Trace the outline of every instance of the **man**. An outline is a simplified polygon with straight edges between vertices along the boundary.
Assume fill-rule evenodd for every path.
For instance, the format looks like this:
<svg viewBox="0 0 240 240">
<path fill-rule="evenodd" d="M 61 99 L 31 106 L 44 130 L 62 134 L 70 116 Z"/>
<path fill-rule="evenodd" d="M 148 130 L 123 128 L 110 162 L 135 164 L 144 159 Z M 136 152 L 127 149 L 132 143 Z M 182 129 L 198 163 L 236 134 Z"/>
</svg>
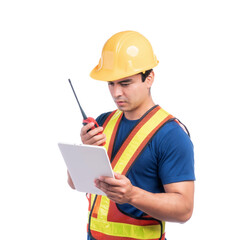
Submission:
<svg viewBox="0 0 240 240">
<path fill-rule="evenodd" d="M 116 178 L 102 177 L 95 180 L 95 185 L 104 192 L 107 196 L 88 195 L 89 205 L 88 239 L 107 240 L 132 239 L 165 240 L 165 221 L 184 223 L 192 216 L 194 196 L 194 168 L 193 145 L 183 126 L 171 115 L 153 102 L 150 90 L 155 77 L 153 69 L 158 63 L 148 40 L 139 33 L 132 31 L 124 31 L 116 34 L 109 39 L 104 46 L 99 64 L 94 68 L 90 75 L 94 79 L 108 82 L 110 92 L 117 106 L 118 110 L 100 115 L 97 119 L 100 127 L 90 130 L 94 124 L 90 123 L 81 129 L 81 138 L 83 143 L 93 145 L 104 145 L 108 153 Z M 74 188 L 69 175 L 68 183 Z"/>
</svg>

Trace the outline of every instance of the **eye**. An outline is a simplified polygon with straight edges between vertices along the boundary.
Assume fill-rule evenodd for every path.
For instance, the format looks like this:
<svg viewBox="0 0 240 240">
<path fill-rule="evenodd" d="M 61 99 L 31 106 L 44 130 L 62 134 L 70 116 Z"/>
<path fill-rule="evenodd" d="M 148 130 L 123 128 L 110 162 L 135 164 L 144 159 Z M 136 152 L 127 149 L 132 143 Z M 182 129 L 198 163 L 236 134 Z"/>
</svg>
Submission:
<svg viewBox="0 0 240 240">
<path fill-rule="evenodd" d="M 126 87 L 130 85 L 130 83 L 121 83 L 122 88 L 123 87 Z"/>
<path fill-rule="evenodd" d="M 115 84 L 112 82 L 108 82 L 108 86 L 113 86 Z"/>
</svg>

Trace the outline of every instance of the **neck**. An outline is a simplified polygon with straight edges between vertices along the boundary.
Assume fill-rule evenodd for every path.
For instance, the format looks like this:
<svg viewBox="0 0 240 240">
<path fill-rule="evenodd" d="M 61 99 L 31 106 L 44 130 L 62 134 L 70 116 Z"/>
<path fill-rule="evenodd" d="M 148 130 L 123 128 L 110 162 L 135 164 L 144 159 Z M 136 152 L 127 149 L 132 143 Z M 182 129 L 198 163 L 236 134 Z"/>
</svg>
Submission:
<svg viewBox="0 0 240 240">
<path fill-rule="evenodd" d="M 154 106 L 155 106 L 155 104 L 152 99 L 150 101 L 146 102 L 145 103 L 141 105 L 136 107 L 137 108 L 132 109 L 129 111 L 124 111 L 124 113 L 125 117 L 129 120 L 136 120 L 141 118 L 148 110 Z"/>
</svg>

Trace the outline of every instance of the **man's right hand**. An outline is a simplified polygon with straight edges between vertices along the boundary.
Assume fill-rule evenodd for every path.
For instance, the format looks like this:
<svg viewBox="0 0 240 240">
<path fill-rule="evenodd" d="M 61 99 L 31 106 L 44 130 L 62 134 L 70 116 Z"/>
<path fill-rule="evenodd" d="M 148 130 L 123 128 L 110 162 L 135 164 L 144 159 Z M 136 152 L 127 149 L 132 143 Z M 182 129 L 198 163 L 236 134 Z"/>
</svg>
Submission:
<svg viewBox="0 0 240 240">
<path fill-rule="evenodd" d="M 81 138 L 83 144 L 94 145 L 95 145 L 99 146 L 105 142 L 106 142 L 106 135 L 100 132 L 104 131 L 103 130 L 103 127 L 99 127 L 92 130 L 91 129 L 94 125 L 94 123 L 92 122 L 82 127 L 81 132 L 80 134 Z M 88 131 L 89 130 L 91 131 Z M 99 134 L 100 133 L 102 134 Z"/>
</svg>

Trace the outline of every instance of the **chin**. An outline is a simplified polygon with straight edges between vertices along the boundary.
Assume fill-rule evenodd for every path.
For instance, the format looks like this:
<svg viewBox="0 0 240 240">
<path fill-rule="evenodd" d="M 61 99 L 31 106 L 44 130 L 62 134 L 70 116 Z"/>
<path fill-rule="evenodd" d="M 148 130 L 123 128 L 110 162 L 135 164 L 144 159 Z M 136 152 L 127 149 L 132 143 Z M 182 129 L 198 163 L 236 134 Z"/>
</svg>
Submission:
<svg viewBox="0 0 240 240">
<path fill-rule="evenodd" d="M 117 106 L 120 111 L 125 111 L 127 110 L 123 107 L 119 106 Z"/>
<path fill-rule="evenodd" d="M 128 107 L 123 105 L 124 106 L 118 105 L 117 106 L 120 111 L 128 111 Z"/>
</svg>

